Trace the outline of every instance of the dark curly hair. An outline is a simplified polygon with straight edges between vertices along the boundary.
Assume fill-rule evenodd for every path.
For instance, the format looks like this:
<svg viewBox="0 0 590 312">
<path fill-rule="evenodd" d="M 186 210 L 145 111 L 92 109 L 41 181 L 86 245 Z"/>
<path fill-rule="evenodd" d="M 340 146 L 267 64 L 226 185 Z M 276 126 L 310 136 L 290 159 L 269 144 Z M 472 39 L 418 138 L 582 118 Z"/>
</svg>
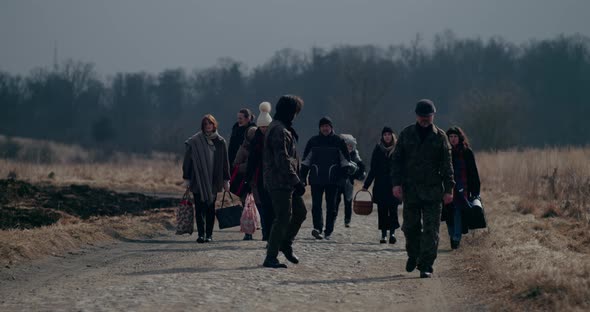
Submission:
<svg viewBox="0 0 590 312">
<path fill-rule="evenodd" d="M 446 131 L 447 136 L 454 134 L 458 136 L 459 140 L 459 144 L 466 148 L 468 148 L 470 144 L 468 138 L 462 128 L 461 128 L 457 126 L 453 126 Z"/>
</svg>

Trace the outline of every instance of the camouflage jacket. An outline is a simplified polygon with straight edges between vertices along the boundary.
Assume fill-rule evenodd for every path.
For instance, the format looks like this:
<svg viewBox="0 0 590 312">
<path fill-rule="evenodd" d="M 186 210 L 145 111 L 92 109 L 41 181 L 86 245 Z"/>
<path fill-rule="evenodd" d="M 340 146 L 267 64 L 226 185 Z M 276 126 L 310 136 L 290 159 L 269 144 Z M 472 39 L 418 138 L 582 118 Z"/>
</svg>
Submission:
<svg viewBox="0 0 590 312">
<path fill-rule="evenodd" d="M 404 201 L 408 202 L 427 201 L 441 201 L 444 193 L 452 193 L 454 183 L 451 150 L 451 146 L 445 132 L 434 125 L 422 142 L 418 130 L 419 124 L 415 124 L 407 127 L 401 132 L 393 155 L 392 168 L 392 181 L 394 186 L 403 186 Z"/>
<path fill-rule="evenodd" d="M 263 157 L 263 178 L 265 187 L 268 191 L 275 190 L 293 190 L 295 185 L 300 182 L 299 175 L 300 163 L 297 155 L 296 144 L 296 135 L 286 128 L 284 124 L 278 120 L 274 120 L 269 126 L 266 133 L 265 138 Z"/>
</svg>

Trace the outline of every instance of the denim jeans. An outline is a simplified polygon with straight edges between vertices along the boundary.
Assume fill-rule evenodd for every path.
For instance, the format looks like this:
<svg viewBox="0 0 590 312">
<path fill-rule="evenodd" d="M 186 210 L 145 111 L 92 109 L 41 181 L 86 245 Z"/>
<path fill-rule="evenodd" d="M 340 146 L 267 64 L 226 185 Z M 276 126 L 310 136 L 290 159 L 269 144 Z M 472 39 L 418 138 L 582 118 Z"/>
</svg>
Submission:
<svg viewBox="0 0 590 312">
<path fill-rule="evenodd" d="M 455 203 L 453 203 L 452 208 L 451 206 L 453 218 L 452 222 L 447 222 L 447 227 L 450 239 L 453 241 L 460 241 L 462 236 L 462 212 L 461 205 L 459 205 Z"/>
</svg>

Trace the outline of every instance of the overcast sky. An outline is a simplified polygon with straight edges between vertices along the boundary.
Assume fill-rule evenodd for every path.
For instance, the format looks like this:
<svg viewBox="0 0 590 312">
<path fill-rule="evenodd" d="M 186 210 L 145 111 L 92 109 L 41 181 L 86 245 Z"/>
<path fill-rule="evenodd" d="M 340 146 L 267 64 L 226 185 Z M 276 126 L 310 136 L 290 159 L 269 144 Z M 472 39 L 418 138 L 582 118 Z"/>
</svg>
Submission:
<svg viewBox="0 0 590 312">
<path fill-rule="evenodd" d="M 274 52 L 283 48 L 293 48 L 306 51 L 313 46 L 328 48 L 340 44 L 376 44 L 384 46 L 408 42 L 419 32 L 428 40 L 434 34 L 449 28 L 459 36 L 480 36 L 484 38 L 497 35 L 518 43 L 534 38 L 550 38 L 562 33 L 569 34 L 580 33 L 590 37 L 590 0 L 381 0 L 377 1 L 321 0 L 264 1 L 260 0 L 211 1 L 133 0 L 0 0 L 0 70 L 24 74 L 34 67 L 52 65 L 54 45 L 57 41 L 59 59 L 71 58 L 94 63 L 99 72 L 105 74 L 121 71 L 133 71 L 144 70 L 154 72 L 173 67 L 200 68 L 212 65 L 221 57 L 231 57 L 243 62 L 250 68 L 266 61 Z"/>
</svg>

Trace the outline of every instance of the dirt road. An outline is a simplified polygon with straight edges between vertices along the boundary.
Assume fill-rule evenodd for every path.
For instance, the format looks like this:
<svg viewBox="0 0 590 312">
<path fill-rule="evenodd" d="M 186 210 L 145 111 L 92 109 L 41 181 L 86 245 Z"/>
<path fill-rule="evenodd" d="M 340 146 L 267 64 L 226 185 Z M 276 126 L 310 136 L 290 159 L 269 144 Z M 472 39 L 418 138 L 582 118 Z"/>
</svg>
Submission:
<svg viewBox="0 0 590 312">
<path fill-rule="evenodd" d="M 155 239 L 129 240 L 97 247 L 91 247 L 71 253 L 64 257 L 55 257 L 16 267 L 0 269 L 0 311 L 256 311 L 421 311 L 465 311 L 486 310 L 485 306 L 478 304 L 472 289 L 454 269 L 453 255 L 443 234 L 439 257 L 435 266 L 435 279 L 418 279 L 418 272 L 408 273 L 404 271 L 406 257 L 402 232 L 398 233 L 399 242 L 395 245 L 379 244 L 378 238 L 376 214 L 367 217 L 353 216 L 352 228 L 345 228 L 340 216 L 332 241 L 315 241 L 310 236 L 311 213 L 296 242 L 295 248 L 302 261 L 286 270 L 262 269 L 265 243 L 259 240 L 246 242 L 241 241 L 242 234 L 235 230 L 215 231 L 213 244 L 195 244 L 195 236 L 176 237 L 171 232 Z M 446 227 L 441 225 L 441 234 L 446 232 Z"/>
</svg>

